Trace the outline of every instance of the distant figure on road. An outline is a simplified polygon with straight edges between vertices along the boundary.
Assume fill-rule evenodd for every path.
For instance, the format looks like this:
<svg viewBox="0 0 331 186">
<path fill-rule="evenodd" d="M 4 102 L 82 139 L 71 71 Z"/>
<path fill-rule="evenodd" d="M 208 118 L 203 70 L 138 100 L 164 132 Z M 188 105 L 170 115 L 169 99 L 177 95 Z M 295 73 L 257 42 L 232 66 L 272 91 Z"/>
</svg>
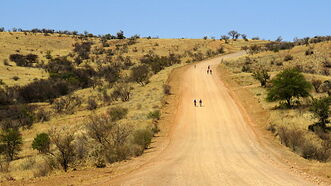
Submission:
<svg viewBox="0 0 331 186">
<path fill-rule="evenodd" d="M 194 106 L 196 107 L 197 102 L 195 98 L 194 101 Z"/>
<path fill-rule="evenodd" d="M 208 65 L 208 69 L 210 69 L 210 65 Z"/>
<path fill-rule="evenodd" d="M 207 71 L 207 74 L 209 74 L 209 68 Z"/>
<path fill-rule="evenodd" d="M 212 74 L 212 70 L 211 69 L 209 70 L 210 74 Z"/>
<path fill-rule="evenodd" d="M 202 100 L 200 98 L 199 102 L 201 108 L 202 106 Z"/>
</svg>

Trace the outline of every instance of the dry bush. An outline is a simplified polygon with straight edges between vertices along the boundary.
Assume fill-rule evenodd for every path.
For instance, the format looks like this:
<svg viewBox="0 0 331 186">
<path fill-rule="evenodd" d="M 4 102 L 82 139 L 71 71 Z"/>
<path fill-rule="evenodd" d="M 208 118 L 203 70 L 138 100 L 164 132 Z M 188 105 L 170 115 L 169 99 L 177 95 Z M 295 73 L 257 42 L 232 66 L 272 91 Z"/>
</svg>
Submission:
<svg viewBox="0 0 331 186">
<path fill-rule="evenodd" d="M 87 109 L 90 110 L 95 110 L 98 106 L 97 101 L 96 103 L 95 98 L 91 97 L 89 97 L 87 103 Z"/>
<path fill-rule="evenodd" d="M 328 92 L 329 89 L 330 91 L 331 87 L 331 81 L 329 80 L 330 81 L 325 81 L 321 84 L 319 88 L 319 92 L 323 93 Z"/>
<path fill-rule="evenodd" d="M 313 79 L 312 82 L 311 82 L 314 88 L 317 93 L 319 92 L 319 89 L 322 83 L 322 81 L 317 79 Z"/>
<path fill-rule="evenodd" d="M 76 108 L 80 106 L 82 102 L 80 98 L 78 96 L 72 95 L 70 95 L 68 96 L 56 99 L 53 104 L 53 107 L 57 113 L 61 113 L 72 114 L 74 113 Z"/>
<path fill-rule="evenodd" d="M 116 84 L 114 87 L 114 89 L 111 95 L 111 97 L 113 101 L 117 101 L 119 97 L 123 102 L 129 101 L 131 93 L 131 88 L 128 84 L 124 83 L 119 83 L 121 84 Z"/>
<path fill-rule="evenodd" d="M 0 157 L 0 172 L 5 173 L 9 172 L 9 169 L 10 165 L 9 161 L 5 160 L 7 159 L 1 156 Z"/>
<path fill-rule="evenodd" d="M 124 107 L 116 106 L 118 107 L 114 107 L 108 110 L 107 113 L 110 117 L 112 122 L 120 120 L 126 117 L 127 113 L 128 113 L 128 109 L 126 108 L 122 108 Z"/>
<path fill-rule="evenodd" d="M 49 135 L 52 143 L 54 144 L 56 149 L 54 153 L 51 153 L 55 158 L 57 161 L 61 166 L 66 173 L 69 167 L 75 160 L 76 153 L 75 150 L 74 135 L 69 130 L 64 128 L 60 129 L 56 129 L 54 128 L 49 131 Z"/>
<path fill-rule="evenodd" d="M 290 147 L 293 151 L 297 151 L 300 146 L 304 140 L 304 133 L 302 130 L 298 129 L 290 129 L 286 127 L 282 126 L 278 128 L 278 134 L 281 140 L 281 143 L 288 147 Z"/>
<path fill-rule="evenodd" d="M 163 85 L 163 90 L 164 94 L 169 95 L 171 95 L 171 86 L 166 84 Z"/>
<path fill-rule="evenodd" d="M 284 61 L 290 61 L 294 59 L 295 58 L 291 55 L 289 54 L 284 57 Z"/>
<path fill-rule="evenodd" d="M 52 169 L 48 163 L 44 161 L 42 162 L 40 162 L 37 167 L 33 170 L 33 176 L 36 177 L 44 177 L 49 175 L 49 174 L 52 170 Z"/>
<path fill-rule="evenodd" d="M 111 117 L 107 115 L 102 115 L 98 116 L 91 116 L 89 120 L 86 125 L 87 133 L 96 143 L 101 145 L 102 147 L 93 154 L 97 156 L 96 159 L 98 160 L 96 164 L 102 163 L 102 158 L 99 156 L 103 156 L 108 162 L 114 162 L 123 160 L 127 158 L 132 155 L 131 152 L 129 142 L 129 137 L 132 133 L 130 128 L 127 124 L 123 125 L 113 122 Z"/>
<path fill-rule="evenodd" d="M 21 163 L 20 168 L 22 170 L 31 170 L 34 166 L 35 168 L 36 163 L 36 159 L 33 157 L 29 157 L 31 158 L 28 158 Z"/>
<path fill-rule="evenodd" d="M 326 148 L 323 146 L 321 147 L 317 145 L 313 142 L 309 140 L 305 140 L 302 146 L 301 145 L 302 151 L 302 156 L 307 159 L 314 159 L 323 162 L 325 162 L 329 160 L 331 156 L 331 150 Z"/>
<path fill-rule="evenodd" d="M 37 111 L 35 115 L 35 117 L 36 121 L 41 122 L 49 121 L 51 117 L 51 113 L 50 112 L 43 109 L 41 109 Z"/>
<path fill-rule="evenodd" d="M 308 139 L 305 137 L 309 134 L 308 133 L 303 131 L 304 130 L 296 129 L 291 129 L 287 127 L 282 126 L 277 128 L 277 132 L 280 138 L 281 142 L 281 143 L 290 148 L 295 152 L 299 154 L 303 157 L 307 159 L 314 159 L 323 162 L 330 160 L 331 156 L 331 144 L 330 140 L 324 140 L 321 142 L 317 140 Z"/>
<path fill-rule="evenodd" d="M 251 68 L 248 64 L 244 64 L 246 65 L 243 65 L 241 70 L 242 72 L 246 72 L 250 73 L 251 72 Z"/>
<path fill-rule="evenodd" d="M 135 131 L 133 135 L 133 143 L 138 145 L 142 147 L 144 148 L 142 149 L 146 149 L 149 145 L 151 142 L 153 136 L 153 132 L 151 130 L 147 129 L 140 129 L 136 131 Z"/>
</svg>

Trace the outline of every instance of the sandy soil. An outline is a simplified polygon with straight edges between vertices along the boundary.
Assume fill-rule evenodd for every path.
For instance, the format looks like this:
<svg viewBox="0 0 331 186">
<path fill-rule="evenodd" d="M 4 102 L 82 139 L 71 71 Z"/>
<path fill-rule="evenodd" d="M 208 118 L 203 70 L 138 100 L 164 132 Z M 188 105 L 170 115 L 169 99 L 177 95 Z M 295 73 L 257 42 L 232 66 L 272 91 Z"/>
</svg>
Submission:
<svg viewBox="0 0 331 186">
<path fill-rule="evenodd" d="M 86 170 L 72 172 L 65 175 L 54 176 L 50 178 L 43 178 L 31 181 L 15 183 L 13 184 L 36 185 L 153 185 L 274 185 L 315 185 L 303 176 L 296 173 L 285 163 L 281 162 L 277 156 L 261 140 L 258 134 L 250 124 L 246 116 L 222 81 L 216 69 L 222 59 L 236 57 L 244 54 L 240 52 L 216 58 L 180 68 L 175 70 L 174 75 L 170 80 L 177 89 L 170 101 L 171 105 L 166 110 L 167 119 L 162 125 L 169 122 L 167 126 L 161 126 L 164 130 L 152 145 L 151 149 L 141 157 L 103 169 Z M 193 99 L 202 99 L 204 105 L 195 107 L 193 103 Z M 213 70 L 212 75 L 206 73 L 209 64 Z"/>
</svg>

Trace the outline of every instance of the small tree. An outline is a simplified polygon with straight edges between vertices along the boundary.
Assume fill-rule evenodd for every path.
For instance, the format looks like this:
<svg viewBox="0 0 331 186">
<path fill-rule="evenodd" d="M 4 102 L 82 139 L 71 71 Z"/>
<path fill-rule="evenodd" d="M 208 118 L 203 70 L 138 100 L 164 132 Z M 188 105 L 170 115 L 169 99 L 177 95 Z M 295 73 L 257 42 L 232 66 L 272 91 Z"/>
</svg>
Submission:
<svg viewBox="0 0 331 186">
<path fill-rule="evenodd" d="M 142 85 L 142 86 L 148 83 L 150 75 L 149 68 L 147 65 L 144 64 L 133 68 L 132 67 L 131 79 L 136 82 Z"/>
<path fill-rule="evenodd" d="M 18 129 L 15 129 L 11 128 L 6 130 L 5 130 L 1 133 L 0 138 L 1 147 L 2 153 L 4 153 L 7 158 L 11 161 L 14 160 L 15 157 L 21 149 L 21 147 L 23 143 L 21 134 Z"/>
<path fill-rule="evenodd" d="M 253 72 L 252 76 L 257 80 L 259 81 L 262 87 L 265 87 L 267 82 L 270 78 L 270 76 L 267 71 L 266 69 L 260 69 L 260 70 Z"/>
<path fill-rule="evenodd" d="M 228 33 L 228 34 L 231 38 L 232 36 L 232 40 L 233 38 L 234 40 L 239 38 L 240 35 L 237 31 L 233 30 Z"/>
<path fill-rule="evenodd" d="M 312 87 L 311 85 L 297 69 L 287 69 L 276 75 L 276 77 L 271 80 L 272 86 L 268 91 L 267 100 L 269 101 L 284 100 L 287 102 L 287 106 L 291 108 L 292 102 L 291 103 L 292 98 L 296 98 L 305 97 L 309 96 L 309 91 L 310 91 Z"/>
<path fill-rule="evenodd" d="M 117 34 L 117 39 L 125 39 L 126 37 L 125 38 L 124 33 L 121 29 Z"/>
<path fill-rule="evenodd" d="M 327 123 L 329 123 L 328 119 L 331 112 L 330 111 L 329 107 L 331 103 L 331 97 L 323 97 L 325 98 L 314 99 L 313 97 L 311 108 L 310 106 L 310 111 L 315 115 L 313 116 L 319 120 L 318 125 L 322 128 L 324 129 L 325 128 Z"/>
<path fill-rule="evenodd" d="M 39 133 L 41 134 L 37 134 L 37 135 L 34 139 L 32 143 L 32 147 L 34 150 L 38 150 L 41 153 L 48 153 L 50 148 L 50 139 L 47 133 Z"/>
<path fill-rule="evenodd" d="M 241 34 L 242 39 L 246 40 L 244 41 L 249 41 L 246 34 Z"/>
</svg>

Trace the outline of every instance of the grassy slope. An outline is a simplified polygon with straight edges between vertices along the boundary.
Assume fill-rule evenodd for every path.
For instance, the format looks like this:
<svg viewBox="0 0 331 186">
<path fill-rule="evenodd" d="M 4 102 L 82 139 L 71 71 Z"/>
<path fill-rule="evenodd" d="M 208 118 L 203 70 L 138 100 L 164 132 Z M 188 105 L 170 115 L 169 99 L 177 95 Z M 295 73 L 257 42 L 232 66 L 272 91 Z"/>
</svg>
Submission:
<svg viewBox="0 0 331 186">
<path fill-rule="evenodd" d="M 31 144 L 34 137 L 41 132 L 47 132 L 52 126 L 67 126 L 76 131 L 82 129 L 83 125 L 86 121 L 87 117 L 92 114 L 104 113 L 108 108 L 120 105 L 129 109 L 128 117 L 120 122 L 132 125 L 137 128 L 149 126 L 153 122 L 147 119 L 147 114 L 151 111 L 162 108 L 163 89 L 162 86 L 166 81 L 172 69 L 185 64 L 184 62 L 190 58 L 185 56 L 182 64 L 166 68 L 166 69 L 151 77 L 150 83 L 143 87 L 135 83 L 130 84 L 133 88 L 130 101 L 126 102 L 115 102 L 108 106 L 102 106 L 93 112 L 86 109 L 86 104 L 84 104 L 73 115 L 59 115 L 53 114 L 50 121 L 42 123 L 35 123 L 31 129 L 22 131 L 24 143 L 23 148 L 19 155 L 20 159 L 16 160 L 11 163 L 9 174 L 16 179 L 29 178 L 33 177 L 33 172 L 37 167 L 33 162 L 41 159 L 37 152 L 31 149 Z M 80 40 L 66 36 L 60 37 L 56 35 L 46 36 L 39 34 L 8 33 L 0 33 L 0 46 L 4 47 L 0 51 L 0 79 L 3 79 L 6 84 L 10 86 L 15 85 L 23 85 L 33 81 L 34 78 L 48 78 L 47 73 L 40 69 L 36 68 L 16 67 L 14 63 L 10 62 L 10 66 L 6 66 L 1 62 L 11 54 L 15 53 L 26 54 L 32 53 L 38 55 L 40 60 L 47 62 L 44 56 L 48 50 L 52 51 L 52 56 L 57 56 L 66 55 L 72 51 L 72 44 Z M 129 45 L 127 53 L 121 54 L 124 56 L 130 56 L 133 62 L 138 62 L 139 58 L 150 51 L 160 55 L 166 55 L 170 52 L 178 54 L 183 54 L 187 51 L 193 51 L 196 47 L 198 52 L 205 54 L 208 49 L 215 50 L 223 46 L 227 54 L 238 50 L 245 45 L 262 43 L 265 41 L 253 41 L 247 42 L 240 40 L 234 42 L 232 41 L 228 44 L 224 44 L 224 41 L 216 40 L 188 39 L 138 39 L 136 44 Z M 86 99 L 91 96 L 97 96 L 98 92 L 96 89 L 89 88 L 76 91 L 75 94 L 83 98 L 86 103 Z M 127 42 L 127 40 L 110 40 L 110 48 L 115 49 L 114 45 L 119 45 Z M 50 109 L 49 103 L 38 103 L 40 109 Z M 20 80 L 16 81 L 11 79 L 14 75 L 19 76 Z M 93 47 L 100 46 L 100 43 L 94 39 L 96 43 Z M 94 65 L 94 61 L 87 61 L 88 64 Z M 4 180 L 5 173 L 2 177 Z M 133 49 L 137 49 L 136 53 Z"/>
<path fill-rule="evenodd" d="M 238 87 L 234 88 L 234 91 L 238 91 L 239 95 L 244 89 L 249 91 L 250 93 L 264 110 L 263 112 L 267 112 L 268 117 L 266 119 L 266 114 L 260 115 L 257 113 L 253 113 L 255 108 L 250 108 L 249 114 L 257 120 L 264 121 L 259 123 L 262 128 L 266 129 L 272 124 L 277 127 L 282 126 L 299 129 L 307 130 L 308 126 L 316 122 L 317 120 L 313 118 L 307 107 L 303 107 L 299 109 L 273 109 L 280 103 L 276 102 L 269 103 L 265 100 L 267 93 L 266 89 L 261 87 L 258 81 L 253 78 L 251 73 L 241 72 L 241 69 L 244 64 L 247 56 L 254 62 L 250 65 L 253 70 L 262 67 L 266 68 L 271 71 L 271 78 L 273 77 L 283 69 L 291 67 L 301 66 L 305 69 L 312 69 L 316 74 L 304 73 L 304 75 L 308 80 L 319 79 L 323 81 L 330 80 L 330 76 L 321 75 L 321 70 L 324 69 L 322 62 L 326 59 L 330 60 L 331 54 L 330 50 L 331 46 L 331 42 L 324 42 L 312 45 L 314 49 L 314 54 L 309 56 L 305 55 L 305 51 L 310 47 L 304 46 L 298 46 L 290 50 L 285 50 L 278 53 L 270 52 L 263 52 L 253 55 L 248 55 L 237 60 L 224 62 L 223 67 L 230 73 L 228 76 L 229 81 L 233 81 Z M 319 163 L 314 160 L 308 161 L 299 160 L 306 166 L 306 170 L 323 176 L 329 178 L 331 177 L 331 162 L 325 163 Z M 310 132 L 306 137 L 310 140 L 316 142 L 320 140 L 317 136 Z M 311 94 L 315 97 L 327 96 L 327 93 L 317 93 L 312 89 Z M 284 61 L 284 57 L 289 54 L 295 58 L 290 61 Z M 307 104 L 308 99 L 302 100 L 303 105 Z M 248 107 L 254 103 L 247 103 L 244 106 Z M 276 64 L 283 61 L 283 65 L 278 65 Z M 271 61 L 274 61 L 272 65 Z M 240 101 L 244 102 L 246 101 L 242 100 Z"/>
<path fill-rule="evenodd" d="M 46 55 L 46 51 L 51 51 L 53 56 L 61 55 L 65 55 L 69 53 L 72 48 L 72 44 L 75 43 L 75 39 L 65 36 L 60 37 L 56 35 L 49 36 L 45 36 L 42 34 L 37 34 L 27 33 L 27 36 L 23 33 L 14 33 L 2 32 L 0 35 L 0 77 L 6 84 L 10 86 L 15 85 L 22 85 L 31 82 L 36 78 L 40 79 L 49 77 L 43 70 L 35 68 L 17 67 L 14 63 L 9 61 L 10 66 L 5 66 L 3 62 L 6 59 L 8 59 L 9 55 L 17 53 L 25 55 L 30 53 L 39 55 L 39 60 L 47 61 L 44 56 Z M 11 78 L 14 76 L 17 76 L 21 79 L 15 81 Z"/>
</svg>

